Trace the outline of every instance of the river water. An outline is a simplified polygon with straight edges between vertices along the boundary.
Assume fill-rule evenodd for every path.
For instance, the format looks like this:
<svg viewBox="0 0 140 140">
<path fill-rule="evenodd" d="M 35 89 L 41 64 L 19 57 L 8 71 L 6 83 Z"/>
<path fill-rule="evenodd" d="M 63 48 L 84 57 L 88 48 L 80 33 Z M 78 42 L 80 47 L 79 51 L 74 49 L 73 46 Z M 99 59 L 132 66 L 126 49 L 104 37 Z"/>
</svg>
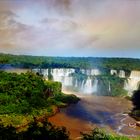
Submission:
<svg viewBox="0 0 140 140">
<path fill-rule="evenodd" d="M 80 96 L 81 100 L 79 103 L 71 105 L 69 107 L 61 109 L 59 113 L 49 119 L 49 121 L 58 126 L 65 126 L 71 134 L 71 139 L 75 139 L 80 136 L 80 132 L 89 132 L 94 128 L 96 127 L 105 128 L 105 130 L 114 133 L 118 133 L 116 134 L 131 136 L 131 137 L 140 135 L 140 129 L 138 128 L 133 128 L 129 127 L 129 123 L 134 123 L 135 121 L 134 119 L 130 117 L 127 113 L 132 109 L 132 105 L 130 101 L 129 101 L 124 98 L 118 97 L 114 97 L 86 95 L 87 96 Z"/>
</svg>

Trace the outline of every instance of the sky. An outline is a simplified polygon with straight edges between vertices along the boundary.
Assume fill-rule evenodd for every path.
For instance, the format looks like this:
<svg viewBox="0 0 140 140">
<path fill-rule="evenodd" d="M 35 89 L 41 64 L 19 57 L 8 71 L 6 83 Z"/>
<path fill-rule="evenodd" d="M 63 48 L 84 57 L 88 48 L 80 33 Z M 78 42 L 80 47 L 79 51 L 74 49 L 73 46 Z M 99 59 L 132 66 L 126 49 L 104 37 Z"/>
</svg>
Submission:
<svg viewBox="0 0 140 140">
<path fill-rule="evenodd" d="M 0 52 L 3 53 L 18 54 L 46 56 L 80 56 L 85 57 L 89 56 L 96 57 L 129 57 L 140 58 L 140 0 L 0 0 Z"/>
</svg>

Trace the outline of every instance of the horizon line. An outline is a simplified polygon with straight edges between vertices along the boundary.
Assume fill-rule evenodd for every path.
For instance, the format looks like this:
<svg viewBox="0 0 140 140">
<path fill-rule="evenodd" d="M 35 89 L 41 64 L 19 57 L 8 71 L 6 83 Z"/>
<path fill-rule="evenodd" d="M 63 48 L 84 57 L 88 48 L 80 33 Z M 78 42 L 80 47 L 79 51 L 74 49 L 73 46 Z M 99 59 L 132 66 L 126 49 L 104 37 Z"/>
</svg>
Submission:
<svg viewBox="0 0 140 140">
<path fill-rule="evenodd" d="M 39 57 L 53 57 L 66 58 L 109 58 L 107 59 L 111 58 L 115 58 L 114 59 L 116 58 L 121 59 L 140 59 L 140 57 L 127 57 L 113 56 L 55 56 L 51 55 L 53 56 L 45 55 L 39 55 L 25 54 L 21 54 L 7 53 L 0 52 L 0 55 L 4 54 L 2 55 L 8 55 L 21 56 L 26 56 Z"/>
</svg>

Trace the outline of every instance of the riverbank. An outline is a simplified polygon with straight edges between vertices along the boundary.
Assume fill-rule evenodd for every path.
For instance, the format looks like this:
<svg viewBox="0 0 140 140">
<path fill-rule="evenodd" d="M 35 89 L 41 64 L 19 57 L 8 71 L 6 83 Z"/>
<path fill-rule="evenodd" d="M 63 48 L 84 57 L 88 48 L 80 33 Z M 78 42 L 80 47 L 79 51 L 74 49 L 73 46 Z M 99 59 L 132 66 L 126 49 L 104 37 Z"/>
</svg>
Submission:
<svg viewBox="0 0 140 140">
<path fill-rule="evenodd" d="M 59 113 L 58 113 L 54 116 L 49 118 L 49 121 L 54 124 L 58 126 L 64 126 L 70 131 L 71 135 L 70 135 L 72 139 L 76 139 L 76 138 L 80 137 L 80 132 L 90 132 L 93 128 L 97 127 L 105 129 L 110 132 L 117 134 L 125 135 L 131 137 L 140 135 L 140 130 L 137 126 L 136 128 L 129 127 L 129 123 L 133 123 L 136 121 L 127 114 L 132 108 L 133 107 L 131 101 L 124 99 L 126 98 L 117 97 L 97 96 L 89 95 L 91 96 L 85 96 L 81 97 L 81 99 L 77 104 L 73 104 L 69 106 L 66 108 L 61 109 Z"/>
</svg>

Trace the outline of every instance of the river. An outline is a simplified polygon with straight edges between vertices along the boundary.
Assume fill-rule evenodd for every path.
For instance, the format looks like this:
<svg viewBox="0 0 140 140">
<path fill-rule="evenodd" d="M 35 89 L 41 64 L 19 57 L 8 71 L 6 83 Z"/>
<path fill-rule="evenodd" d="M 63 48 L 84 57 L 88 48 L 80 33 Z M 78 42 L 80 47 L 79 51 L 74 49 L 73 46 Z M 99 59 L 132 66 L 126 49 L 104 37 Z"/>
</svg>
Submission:
<svg viewBox="0 0 140 140">
<path fill-rule="evenodd" d="M 96 127 L 105 128 L 105 130 L 110 132 L 115 133 L 122 135 L 131 136 L 131 137 L 140 135 L 140 131 L 139 128 L 133 128 L 129 127 L 128 123 L 133 123 L 136 121 L 128 115 L 127 112 L 129 112 L 132 108 L 133 107 L 131 101 L 128 100 L 124 98 L 118 97 L 97 96 L 89 95 L 85 95 L 87 96 L 80 96 L 81 100 L 79 103 L 71 105 L 66 108 L 61 109 L 59 113 L 49 119 L 49 121 L 58 126 L 65 126 L 68 130 L 72 139 L 76 139 L 76 138 L 80 137 L 80 132 L 89 132 L 94 128 Z"/>
</svg>

